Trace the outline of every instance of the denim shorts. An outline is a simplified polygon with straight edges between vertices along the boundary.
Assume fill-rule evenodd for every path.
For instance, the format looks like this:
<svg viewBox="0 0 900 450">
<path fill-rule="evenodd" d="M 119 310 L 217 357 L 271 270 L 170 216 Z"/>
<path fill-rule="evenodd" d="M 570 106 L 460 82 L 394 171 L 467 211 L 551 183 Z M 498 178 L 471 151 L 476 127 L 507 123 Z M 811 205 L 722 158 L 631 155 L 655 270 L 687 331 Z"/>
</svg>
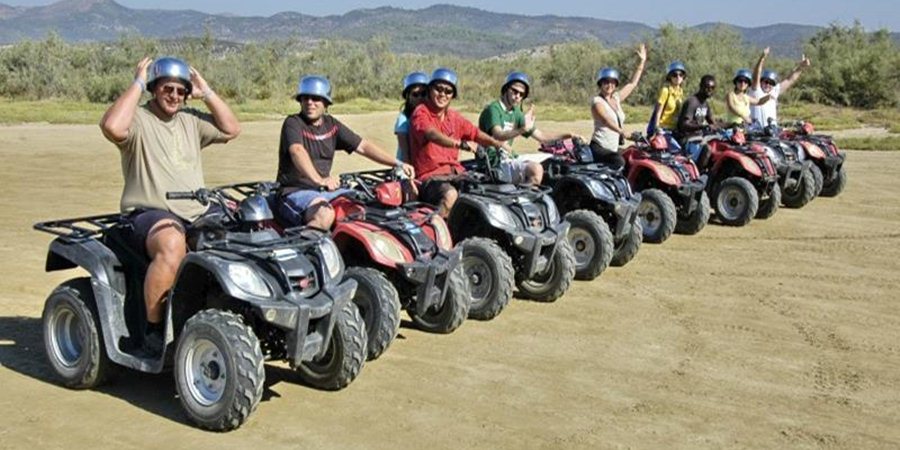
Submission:
<svg viewBox="0 0 900 450">
<path fill-rule="evenodd" d="M 288 227 L 301 225 L 306 223 L 304 215 L 307 209 L 317 200 L 328 202 L 350 191 L 347 189 L 338 189 L 334 191 L 302 190 L 298 190 L 282 196 L 278 197 L 278 212 L 285 223 Z"/>
</svg>

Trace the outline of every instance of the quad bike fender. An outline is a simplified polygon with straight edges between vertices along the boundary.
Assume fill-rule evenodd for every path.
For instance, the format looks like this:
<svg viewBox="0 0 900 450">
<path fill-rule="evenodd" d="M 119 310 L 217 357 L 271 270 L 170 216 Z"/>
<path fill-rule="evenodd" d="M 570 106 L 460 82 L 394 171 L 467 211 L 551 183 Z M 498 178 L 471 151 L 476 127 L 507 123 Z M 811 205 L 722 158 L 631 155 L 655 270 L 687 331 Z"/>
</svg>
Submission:
<svg viewBox="0 0 900 450">
<path fill-rule="evenodd" d="M 717 173 L 721 171 L 725 165 L 731 162 L 737 163 L 744 170 L 754 176 L 758 177 L 762 177 L 762 171 L 750 157 L 733 150 L 724 150 L 713 166 L 713 172 Z"/>
<path fill-rule="evenodd" d="M 373 225 L 359 222 L 341 222 L 336 225 L 332 233 L 332 237 L 343 254 L 348 247 L 358 244 L 364 249 L 372 261 L 381 266 L 396 269 L 398 264 L 407 263 L 413 261 L 413 254 L 397 238 Z"/>
<path fill-rule="evenodd" d="M 826 157 L 825 153 L 819 146 L 812 142 L 807 140 L 800 140 L 800 144 L 803 148 L 803 149 L 810 158 L 817 159 L 822 159 Z"/>
<path fill-rule="evenodd" d="M 489 224 L 492 228 L 508 232 L 520 228 L 513 213 L 506 210 L 507 207 L 469 194 L 461 194 L 454 205 L 447 221 L 455 242 L 459 242 L 469 236 L 466 230 L 471 228 L 474 224 L 470 222 L 474 216 L 480 222 Z M 499 217 L 489 212 L 493 205 L 501 206 L 506 217 Z"/>
<path fill-rule="evenodd" d="M 416 286 L 416 311 L 426 311 L 432 307 L 440 308 L 446 295 L 449 284 L 449 276 L 460 263 L 462 258 L 462 250 L 460 246 L 450 251 L 442 251 L 437 253 L 434 258 L 427 261 L 415 261 L 411 263 L 399 265 L 400 272 L 404 278 Z"/>
<path fill-rule="evenodd" d="M 664 185 L 676 188 L 680 186 L 682 180 L 675 171 L 668 166 L 657 161 L 649 160 L 636 160 L 632 162 L 634 168 L 629 171 L 629 181 L 634 189 L 648 171 L 651 177 L 657 180 Z"/>
</svg>

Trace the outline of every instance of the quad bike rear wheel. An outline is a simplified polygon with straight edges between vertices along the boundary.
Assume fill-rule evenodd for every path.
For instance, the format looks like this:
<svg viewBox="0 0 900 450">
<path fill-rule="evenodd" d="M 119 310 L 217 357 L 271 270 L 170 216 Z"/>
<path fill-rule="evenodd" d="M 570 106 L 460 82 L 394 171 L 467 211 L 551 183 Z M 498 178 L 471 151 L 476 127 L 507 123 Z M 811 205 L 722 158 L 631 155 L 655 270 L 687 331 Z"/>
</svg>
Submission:
<svg viewBox="0 0 900 450">
<path fill-rule="evenodd" d="M 449 333 L 454 331 L 462 324 L 469 313 L 470 297 L 465 271 L 461 264 L 456 266 L 449 276 L 448 284 L 444 298 L 440 306 L 421 313 L 413 308 L 409 310 L 410 317 L 417 327 L 425 331 L 435 333 Z"/>
<path fill-rule="evenodd" d="M 358 375 L 364 364 L 367 353 L 367 336 L 365 324 L 355 304 L 350 302 L 338 311 L 332 312 L 337 315 L 331 337 L 324 355 L 311 361 L 303 362 L 296 368 L 299 378 L 305 383 L 315 388 L 325 390 L 339 390 L 350 384 Z"/>
<path fill-rule="evenodd" d="M 642 196 L 638 210 L 638 214 L 641 221 L 643 234 L 643 241 L 653 243 L 661 243 L 670 237 L 675 228 L 677 220 L 675 204 L 669 196 L 659 189 L 647 189 L 641 192 Z"/>
<path fill-rule="evenodd" d="M 220 310 L 210 309 L 198 312 L 187 321 L 179 338 L 174 360 L 176 389 L 181 403 L 190 420 L 202 428 L 217 431 L 233 430 L 244 423 L 257 406 L 262 396 L 265 374 L 260 343 L 250 327 L 238 315 Z"/>
<path fill-rule="evenodd" d="M 592 280 L 599 276 L 609 265 L 614 252 L 614 243 L 612 234 L 604 220 L 594 212 L 587 210 L 574 210 L 565 215 L 565 220 L 570 223 L 567 239 L 573 250 L 575 261 L 575 278 L 579 280 Z"/>
<path fill-rule="evenodd" d="M 781 202 L 782 194 L 781 187 L 777 184 L 775 184 L 768 198 L 759 202 L 759 206 L 755 218 L 760 219 L 767 219 L 772 217 L 776 213 Z"/>
<path fill-rule="evenodd" d="M 756 214 L 759 207 L 759 198 L 756 190 L 748 180 L 740 177 L 730 177 L 721 182 L 716 190 L 715 201 L 716 216 L 721 223 L 731 226 L 743 226 L 749 223 Z"/>
<path fill-rule="evenodd" d="M 545 270 L 536 274 L 530 279 L 517 280 L 517 286 L 519 290 L 519 295 L 523 298 L 543 302 L 554 302 L 566 292 L 575 276 L 575 259 L 573 251 L 567 239 L 561 237 L 551 260 Z"/>
<path fill-rule="evenodd" d="M 479 320 L 489 320 L 498 315 L 510 301 L 513 289 L 514 271 L 511 259 L 505 251 L 491 239 L 478 237 L 472 237 L 464 240 L 459 244 L 462 249 L 462 260 L 460 264 L 466 277 L 466 283 L 470 298 L 468 313 L 469 318 Z"/>
<path fill-rule="evenodd" d="M 824 197 L 836 197 L 844 190 L 847 180 L 847 174 L 845 169 L 842 165 L 838 172 L 834 174 L 831 180 L 824 181 L 821 193 L 820 195 Z"/>
<path fill-rule="evenodd" d="M 69 280 L 57 287 L 46 300 L 42 316 L 44 344 L 46 355 L 52 368 L 67 387 L 78 389 L 88 389 L 102 385 L 108 378 L 114 366 L 107 356 L 104 344 L 90 279 L 86 277 Z"/>
<path fill-rule="evenodd" d="M 637 254 L 643 240 L 643 234 L 642 225 L 640 220 L 635 220 L 632 226 L 631 232 L 627 235 L 617 244 L 610 264 L 615 267 L 622 267 L 632 260 Z"/>
<path fill-rule="evenodd" d="M 708 223 L 711 212 L 709 197 L 705 191 L 702 190 L 700 200 L 697 206 L 688 217 L 678 219 L 675 230 L 678 234 L 693 235 L 699 233 Z"/>
<path fill-rule="evenodd" d="M 809 164 L 809 170 L 804 171 L 797 185 L 792 191 L 788 190 L 783 191 L 781 199 L 784 206 L 791 208 L 801 208 L 813 200 L 816 195 L 816 185 L 815 176 L 812 169 L 819 170 L 814 164 Z"/>
<path fill-rule="evenodd" d="M 357 287 L 353 300 L 359 310 L 365 324 L 368 338 L 367 347 L 367 360 L 373 360 L 379 357 L 392 343 L 399 331 L 401 304 L 397 290 L 382 273 L 372 268 L 364 267 L 349 267 L 344 276 L 357 282 Z"/>
</svg>

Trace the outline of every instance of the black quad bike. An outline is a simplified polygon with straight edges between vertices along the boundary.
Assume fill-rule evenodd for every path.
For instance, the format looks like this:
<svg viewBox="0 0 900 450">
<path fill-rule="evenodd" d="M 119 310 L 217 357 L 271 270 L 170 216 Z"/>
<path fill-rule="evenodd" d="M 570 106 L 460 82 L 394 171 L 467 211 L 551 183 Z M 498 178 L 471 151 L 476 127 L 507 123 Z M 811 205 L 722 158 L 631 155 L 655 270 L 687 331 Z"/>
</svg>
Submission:
<svg viewBox="0 0 900 450">
<path fill-rule="evenodd" d="M 350 194 L 337 197 L 331 203 L 336 216 L 332 234 L 351 273 L 360 284 L 358 295 L 364 285 L 387 285 L 377 289 L 371 289 L 371 295 L 396 297 L 417 327 L 425 331 L 437 333 L 449 333 L 457 329 L 468 316 L 470 301 L 466 276 L 461 263 L 462 250 L 454 247 L 451 235 L 445 222 L 430 205 L 410 201 L 412 184 L 401 171 L 386 169 L 340 174 L 342 187 L 350 190 Z M 362 312 L 371 334 L 373 329 L 389 329 L 392 324 L 385 317 L 383 325 L 369 324 L 369 314 Z M 384 283 L 368 283 L 364 280 L 382 278 Z"/>
<path fill-rule="evenodd" d="M 747 136 L 748 142 L 761 144 L 775 167 L 781 192 L 781 203 L 785 206 L 791 208 L 801 208 L 813 200 L 818 193 L 814 171 L 818 170 L 810 160 L 801 161 L 798 150 L 794 144 L 780 138 L 780 128 L 772 122 L 762 128 L 754 128 L 748 131 Z"/>
<path fill-rule="evenodd" d="M 560 211 L 571 225 L 568 234 L 568 239 L 574 249 L 577 263 L 576 278 L 584 280 L 595 279 L 608 265 L 623 266 L 633 259 L 639 250 L 643 237 L 642 227 L 638 212 L 642 197 L 640 193 L 633 192 L 622 168 L 612 168 L 607 165 L 595 162 L 589 145 L 578 139 L 567 139 L 543 144 L 539 150 L 553 155 L 543 161 L 544 173 L 543 184 L 553 190 L 553 197 Z"/>
<path fill-rule="evenodd" d="M 284 360 L 297 370 L 300 379 L 314 387 L 331 390 L 341 389 L 355 379 L 364 364 L 366 349 L 366 329 L 352 300 L 357 282 L 343 279 L 344 267 L 335 243 L 324 233 L 296 228 L 283 237 L 261 225 L 273 217 L 263 196 L 250 196 L 236 205 L 219 192 L 202 189 L 194 192 L 169 193 L 168 198 L 219 204 L 222 208 L 201 217 L 188 227 L 189 252 L 179 268 L 174 286 L 166 296 L 163 346 L 159 352 L 150 352 L 143 344 L 146 327 L 143 284 L 149 261 L 130 244 L 132 229 L 123 214 L 111 214 L 36 223 L 36 229 L 58 235 L 50 244 L 46 265 L 47 272 L 82 267 L 91 276 L 72 279 L 55 288 L 46 301 L 42 318 L 46 354 L 52 367 L 68 388 L 85 389 L 101 385 L 120 366 L 154 374 L 173 367 L 177 393 L 189 419 L 202 428 L 223 432 L 239 427 L 257 407 L 264 389 L 264 360 Z"/>
<path fill-rule="evenodd" d="M 816 133 L 813 125 L 806 121 L 796 121 L 781 132 L 780 137 L 794 144 L 802 161 L 811 161 L 813 165 L 813 173 L 816 178 L 818 195 L 825 197 L 834 197 L 838 195 L 844 190 L 847 180 L 847 174 L 844 164 L 846 157 L 846 153 L 838 149 L 831 136 Z"/>
<path fill-rule="evenodd" d="M 511 183 L 510 174 L 492 166 L 485 150 L 478 148 L 475 159 L 461 162 L 467 171 L 451 181 L 460 194 L 447 219 L 453 239 L 463 250 L 463 264 L 471 290 L 470 318 L 486 319 L 497 315 L 509 301 L 514 280 L 520 297 L 543 302 L 553 302 L 565 293 L 574 277 L 575 267 L 574 255 L 566 237 L 569 224 L 562 220 L 548 189 L 537 187 L 521 187 Z"/>
</svg>

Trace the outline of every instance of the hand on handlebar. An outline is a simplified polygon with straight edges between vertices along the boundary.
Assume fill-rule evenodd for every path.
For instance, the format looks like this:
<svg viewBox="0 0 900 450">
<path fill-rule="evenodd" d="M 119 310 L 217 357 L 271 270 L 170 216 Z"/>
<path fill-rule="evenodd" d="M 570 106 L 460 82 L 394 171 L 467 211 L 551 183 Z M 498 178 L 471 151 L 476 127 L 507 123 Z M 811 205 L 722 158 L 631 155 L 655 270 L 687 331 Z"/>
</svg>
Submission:
<svg viewBox="0 0 900 450">
<path fill-rule="evenodd" d="M 323 179 L 320 183 L 320 187 L 328 191 L 333 191 L 340 187 L 340 179 L 330 176 Z"/>
</svg>

